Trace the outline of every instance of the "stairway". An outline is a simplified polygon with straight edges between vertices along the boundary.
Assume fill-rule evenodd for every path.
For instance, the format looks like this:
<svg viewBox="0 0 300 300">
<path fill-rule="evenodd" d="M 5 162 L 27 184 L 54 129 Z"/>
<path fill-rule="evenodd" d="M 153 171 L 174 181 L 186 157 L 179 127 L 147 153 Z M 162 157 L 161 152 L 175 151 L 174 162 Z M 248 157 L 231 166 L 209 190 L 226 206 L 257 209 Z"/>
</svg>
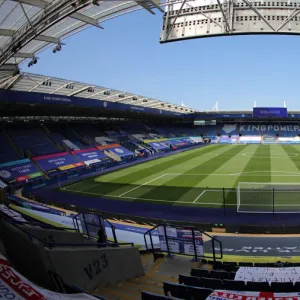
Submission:
<svg viewBox="0 0 300 300">
<path fill-rule="evenodd" d="M 154 263 L 152 253 L 145 254 L 142 254 L 141 257 L 145 272 L 145 275 L 137 278 L 132 279 L 116 284 L 108 285 L 105 287 L 99 287 L 90 293 L 93 294 L 104 297 L 108 300 L 141 300 L 141 291 L 145 291 L 163 295 L 163 282 L 171 282 L 178 283 L 178 274 L 182 274 L 189 275 L 191 268 L 198 268 L 200 264 L 199 262 L 193 262 L 190 258 L 177 256 L 173 258 L 164 257 L 158 259 Z"/>
</svg>

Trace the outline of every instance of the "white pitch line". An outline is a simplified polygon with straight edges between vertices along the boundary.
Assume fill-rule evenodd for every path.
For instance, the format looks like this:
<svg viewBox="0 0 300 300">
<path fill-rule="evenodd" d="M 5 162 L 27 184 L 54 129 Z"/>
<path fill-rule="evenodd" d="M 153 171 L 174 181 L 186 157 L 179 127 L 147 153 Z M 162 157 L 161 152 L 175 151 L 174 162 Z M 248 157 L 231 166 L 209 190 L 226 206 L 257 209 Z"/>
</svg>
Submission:
<svg viewBox="0 0 300 300">
<path fill-rule="evenodd" d="M 166 173 L 162 175 L 143 184 L 140 185 L 134 188 L 119 195 L 119 197 L 121 197 L 127 194 L 128 193 L 133 191 L 152 182 L 157 180 L 165 176 L 166 175 L 168 174 Z"/>
<path fill-rule="evenodd" d="M 193 202 L 194 204 L 206 191 L 207 190 L 203 190 L 196 198 Z"/>
</svg>

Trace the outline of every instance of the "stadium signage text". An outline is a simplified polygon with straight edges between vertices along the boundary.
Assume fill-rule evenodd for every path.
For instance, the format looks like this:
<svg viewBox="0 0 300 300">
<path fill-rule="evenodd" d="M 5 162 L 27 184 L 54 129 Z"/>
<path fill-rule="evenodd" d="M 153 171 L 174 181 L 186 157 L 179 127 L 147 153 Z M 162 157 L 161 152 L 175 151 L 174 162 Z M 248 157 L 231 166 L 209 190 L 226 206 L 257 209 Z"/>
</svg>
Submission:
<svg viewBox="0 0 300 300">
<path fill-rule="evenodd" d="M 281 131 L 296 132 L 300 132 L 300 126 L 298 125 L 241 125 L 240 128 L 240 132 L 247 131 L 259 131 L 264 132 L 273 131 L 277 132 Z"/>
<path fill-rule="evenodd" d="M 72 102 L 71 99 L 62 97 L 52 96 L 44 96 L 44 100 L 48 101 L 52 101 L 67 102 Z"/>
</svg>

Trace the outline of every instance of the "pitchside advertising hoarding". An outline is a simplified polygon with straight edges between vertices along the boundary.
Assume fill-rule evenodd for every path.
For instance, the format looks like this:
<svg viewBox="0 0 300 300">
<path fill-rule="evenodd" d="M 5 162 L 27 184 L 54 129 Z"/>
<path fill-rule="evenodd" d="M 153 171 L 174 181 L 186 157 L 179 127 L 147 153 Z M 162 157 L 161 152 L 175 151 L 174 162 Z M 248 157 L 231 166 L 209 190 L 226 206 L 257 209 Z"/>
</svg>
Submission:
<svg viewBox="0 0 300 300">
<path fill-rule="evenodd" d="M 74 156 L 67 152 L 61 152 L 63 153 L 58 153 L 49 155 L 34 157 L 32 158 L 40 168 L 49 174 L 55 174 L 64 171 L 70 170 L 76 168 L 84 167 L 85 165 L 84 163 L 80 161 Z"/>
<path fill-rule="evenodd" d="M 15 181 L 18 182 L 26 181 L 43 176 L 43 173 L 37 169 L 37 167 L 28 159 L 22 159 L 24 160 L 19 160 L 11 162 L 0 164 L 0 178 L 6 182 L 10 183 Z"/>
<path fill-rule="evenodd" d="M 167 252 L 169 246 L 169 251 L 172 253 L 190 255 L 195 255 L 192 229 L 178 228 L 166 226 L 164 230 L 164 226 L 158 226 L 158 232 L 161 250 Z M 203 241 L 201 232 L 197 230 L 194 230 L 194 236 L 195 240 L 196 252 L 198 256 L 204 256 Z M 166 234 L 164 233 L 166 228 Z"/>
<path fill-rule="evenodd" d="M 96 148 L 90 148 L 88 149 L 71 151 L 72 154 L 76 156 L 88 166 L 94 164 L 104 162 L 109 160 L 109 158 L 103 153 Z"/>
<path fill-rule="evenodd" d="M 254 108 L 253 109 L 253 117 L 279 117 L 279 118 L 288 116 L 287 108 L 280 107 L 278 108 L 272 108 L 260 107 L 256 107 Z"/>
</svg>

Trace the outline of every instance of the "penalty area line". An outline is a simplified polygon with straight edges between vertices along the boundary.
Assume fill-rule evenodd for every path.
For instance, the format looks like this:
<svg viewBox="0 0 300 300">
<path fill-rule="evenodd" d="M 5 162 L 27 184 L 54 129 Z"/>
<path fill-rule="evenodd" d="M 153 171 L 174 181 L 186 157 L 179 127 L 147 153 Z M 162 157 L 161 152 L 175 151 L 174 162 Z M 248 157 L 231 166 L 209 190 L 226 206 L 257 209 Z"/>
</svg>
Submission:
<svg viewBox="0 0 300 300">
<path fill-rule="evenodd" d="M 203 195 L 205 194 L 206 190 L 203 190 L 196 198 L 193 202 L 194 203 Z"/>
<path fill-rule="evenodd" d="M 167 175 L 167 173 L 164 174 L 153 179 L 145 183 L 140 185 L 125 192 L 119 195 L 119 197 L 121 197 L 139 188 L 148 184 L 161 178 Z"/>
</svg>

